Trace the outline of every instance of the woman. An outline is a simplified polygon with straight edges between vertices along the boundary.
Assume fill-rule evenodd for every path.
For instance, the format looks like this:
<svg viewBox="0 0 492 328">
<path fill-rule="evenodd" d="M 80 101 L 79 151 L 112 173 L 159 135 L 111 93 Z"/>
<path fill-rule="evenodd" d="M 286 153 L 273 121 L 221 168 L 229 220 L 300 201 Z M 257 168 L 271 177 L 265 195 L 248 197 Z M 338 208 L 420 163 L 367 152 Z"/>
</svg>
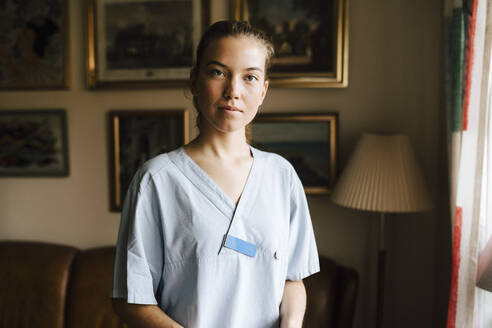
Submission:
<svg viewBox="0 0 492 328">
<path fill-rule="evenodd" d="M 203 36 L 197 49 L 196 64 L 190 73 L 191 89 L 195 106 L 198 111 L 199 136 L 188 145 L 150 160 L 135 174 L 124 205 L 118 241 L 112 295 L 115 310 L 128 324 L 139 327 L 197 327 L 212 328 L 301 327 L 306 299 L 302 278 L 319 271 L 318 257 L 305 196 L 302 186 L 291 165 L 278 155 L 260 151 L 248 145 L 245 133 L 246 126 L 252 121 L 268 90 L 267 69 L 273 53 L 272 45 L 263 34 L 244 22 L 221 21 L 212 25 Z"/>
</svg>

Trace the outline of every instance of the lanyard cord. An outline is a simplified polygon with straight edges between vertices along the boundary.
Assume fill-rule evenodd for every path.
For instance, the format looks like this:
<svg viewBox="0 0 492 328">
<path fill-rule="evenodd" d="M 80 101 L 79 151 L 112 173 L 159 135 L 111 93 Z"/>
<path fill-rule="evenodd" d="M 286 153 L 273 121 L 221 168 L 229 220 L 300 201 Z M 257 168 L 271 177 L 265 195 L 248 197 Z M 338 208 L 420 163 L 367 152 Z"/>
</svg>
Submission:
<svg viewBox="0 0 492 328">
<path fill-rule="evenodd" d="M 228 228 L 225 234 L 224 235 L 222 242 L 219 249 L 218 254 L 219 255 L 221 251 L 224 246 L 228 235 L 235 217 L 235 214 L 238 206 L 236 206 L 233 213 L 232 218 L 230 221 Z"/>
</svg>

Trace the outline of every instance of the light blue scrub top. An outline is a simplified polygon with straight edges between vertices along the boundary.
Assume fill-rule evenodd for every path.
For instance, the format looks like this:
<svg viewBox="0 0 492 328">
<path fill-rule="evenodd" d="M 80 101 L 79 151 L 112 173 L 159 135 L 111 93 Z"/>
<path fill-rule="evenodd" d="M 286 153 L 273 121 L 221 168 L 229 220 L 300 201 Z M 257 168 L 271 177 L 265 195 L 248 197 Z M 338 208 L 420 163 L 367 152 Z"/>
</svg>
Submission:
<svg viewBox="0 0 492 328">
<path fill-rule="evenodd" d="M 253 163 L 241 197 L 237 207 L 212 179 L 180 148 L 169 153 L 160 155 L 149 161 L 137 172 L 129 188 L 123 209 L 118 239 L 112 290 L 112 298 L 125 298 L 128 303 L 145 304 L 157 304 L 168 315 L 186 328 L 262 328 L 279 327 L 279 308 L 282 298 L 285 280 L 299 280 L 319 271 L 319 261 L 309 212 L 303 187 L 291 164 L 278 155 L 261 151 L 251 147 Z M 221 246 L 229 228 L 228 234 L 258 246 L 255 258 Z"/>
</svg>

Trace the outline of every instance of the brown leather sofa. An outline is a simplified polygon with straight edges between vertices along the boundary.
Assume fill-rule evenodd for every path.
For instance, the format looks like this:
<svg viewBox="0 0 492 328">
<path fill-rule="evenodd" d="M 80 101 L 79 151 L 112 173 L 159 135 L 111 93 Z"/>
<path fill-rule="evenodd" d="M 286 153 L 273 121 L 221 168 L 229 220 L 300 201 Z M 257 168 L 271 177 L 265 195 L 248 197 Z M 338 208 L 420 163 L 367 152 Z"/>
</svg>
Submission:
<svg viewBox="0 0 492 328">
<path fill-rule="evenodd" d="M 109 293 L 115 249 L 114 247 L 105 247 L 83 250 L 68 246 L 36 242 L 12 241 L 0 242 L 0 328 L 95 328 L 126 327 L 112 311 Z M 308 305 L 304 327 L 330 327 L 339 328 L 352 327 L 358 287 L 358 275 L 354 270 L 339 266 L 329 259 L 321 257 L 321 272 L 306 279 L 305 283 L 308 294 Z"/>
</svg>

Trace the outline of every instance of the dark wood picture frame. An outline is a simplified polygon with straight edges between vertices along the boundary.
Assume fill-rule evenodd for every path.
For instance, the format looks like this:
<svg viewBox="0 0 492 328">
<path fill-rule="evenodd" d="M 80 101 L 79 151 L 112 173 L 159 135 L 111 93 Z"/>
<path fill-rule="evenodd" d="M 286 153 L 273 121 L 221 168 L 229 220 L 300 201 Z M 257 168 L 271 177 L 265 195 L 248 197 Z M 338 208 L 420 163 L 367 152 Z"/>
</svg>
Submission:
<svg viewBox="0 0 492 328">
<path fill-rule="evenodd" d="M 271 85 L 286 88 L 343 88 L 348 86 L 348 54 L 349 50 L 348 17 L 348 0 L 233 0 L 232 11 L 232 18 L 239 20 L 246 20 L 263 31 L 272 38 L 276 54 L 272 62 L 270 77 Z"/>
<path fill-rule="evenodd" d="M 19 90 L 45 90 L 68 89 L 70 73 L 69 50 L 70 46 L 69 37 L 68 0 L 50 0 L 20 1 L 6 0 L 2 6 L 0 30 L 0 91 Z"/>
<path fill-rule="evenodd" d="M 189 139 L 189 110 L 183 110 L 115 110 L 109 112 L 110 151 L 110 207 L 112 211 L 121 211 L 123 201 L 131 179 L 139 167 L 146 161 L 161 153 L 168 152 L 187 143 Z"/>
<path fill-rule="evenodd" d="M 30 177 L 69 176 L 69 164 L 66 111 L 61 109 L 51 110 L 0 110 L 0 177 Z"/>
<path fill-rule="evenodd" d="M 87 83 L 89 89 L 104 88 L 169 88 L 186 86 L 193 61 L 194 51 L 203 31 L 210 23 L 210 0 L 187 0 L 179 1 L 157 0 L 85 0 L 87 15 Z"/>
<path fill-rule="evenodd" d="M 334 186 L 338 172 L 338 113 L 259 113 L 251 126 L 251 139 L 253 146 L 263 150 L 278 153 L 287 159 L 294 167 L 305 188 L 306 194 L 328 194 Z"/>
</svg>

